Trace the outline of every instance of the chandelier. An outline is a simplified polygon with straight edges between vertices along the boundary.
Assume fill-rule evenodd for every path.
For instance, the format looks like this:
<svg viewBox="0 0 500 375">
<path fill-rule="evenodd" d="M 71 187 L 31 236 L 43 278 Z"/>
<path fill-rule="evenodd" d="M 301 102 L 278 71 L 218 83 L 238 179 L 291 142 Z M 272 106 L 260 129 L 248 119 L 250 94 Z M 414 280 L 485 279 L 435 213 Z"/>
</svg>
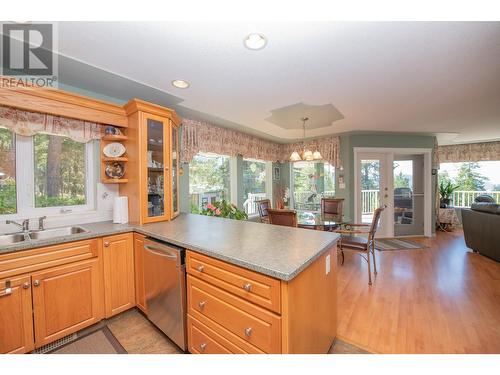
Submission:
<svg viewBox="0 0 500 375">
<path fill-rule="evenodd" d="M 303 135 L 302 150 L 300 153 L 295 150 L 292 153 L 290 157 L 290 161 L 292 162 L 303 161 L 308 161 L 321 160 L 322 156 L 318 150 L 312 151 L 306 148 L 305 139 L 305 135 L 306 123 L 309 119 L 308 117 L 304 117 L 300 119 L 303 123 Z"/>
</svg>

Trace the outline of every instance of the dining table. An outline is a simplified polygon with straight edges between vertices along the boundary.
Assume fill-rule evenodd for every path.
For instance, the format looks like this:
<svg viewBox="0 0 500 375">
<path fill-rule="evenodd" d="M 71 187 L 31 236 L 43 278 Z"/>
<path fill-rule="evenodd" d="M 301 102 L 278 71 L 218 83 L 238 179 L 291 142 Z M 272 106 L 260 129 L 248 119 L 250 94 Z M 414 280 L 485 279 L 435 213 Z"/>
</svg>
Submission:
<svg viewBox="0 0 500 375">
<path fill-rule="evenodd" d="M 302 210 L 297 210 L 297 226 L 301 228 L 311 229 L 322 230 L 330 231 L 340 227 L 344 223 L 338 220 L 338 218 L 333 215 L 329 216 L 316 211 Z"/>
</svg>

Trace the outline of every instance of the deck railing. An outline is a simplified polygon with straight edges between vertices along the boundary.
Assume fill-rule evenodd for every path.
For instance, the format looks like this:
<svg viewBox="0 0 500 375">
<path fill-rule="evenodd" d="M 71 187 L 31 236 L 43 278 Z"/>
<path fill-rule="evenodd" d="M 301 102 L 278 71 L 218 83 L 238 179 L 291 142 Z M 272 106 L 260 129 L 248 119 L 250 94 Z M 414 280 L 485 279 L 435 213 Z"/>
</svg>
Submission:
<svg viewBox="0 0 500 375">
<path fill-rule="evenodd" d="M 248 193 L 247 198 L 243 204 L 244 209 L 248 216 L 254 215 L 258 213 L 258 211 L 256 203 L 258 201 L 266 198 L 266 193 Z"/>
<path fill-rule="evenodd" d="M 374 212 L 376 208 L 378 208 L 380 204 L 379 194 L 380 194 L 379 190 L 362 190 L 361 193 L 361 199 L 362 215 L 366 214 L 370 214 Z"/>
<path fill-rule="evenodd" d="M 456 207 L 470 207 L 472 203 L 474 203 L 475 198 L 480 195 L 485 194 L 492 196 L 495 200 L 497 204 L 500 204 L 500 191 L 462 191 L 457 190 L 453 194 L 450 200 L 450 205 Z"/>
</svg>

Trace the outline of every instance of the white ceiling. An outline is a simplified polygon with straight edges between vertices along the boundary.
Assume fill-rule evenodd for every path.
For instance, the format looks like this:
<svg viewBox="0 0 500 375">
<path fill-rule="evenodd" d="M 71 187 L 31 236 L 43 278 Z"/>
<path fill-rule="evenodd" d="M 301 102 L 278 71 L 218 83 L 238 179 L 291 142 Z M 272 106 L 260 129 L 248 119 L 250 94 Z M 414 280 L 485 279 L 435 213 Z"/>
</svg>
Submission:
<svg viewBox="0 0 500 375">
<path fill-rule="evenodd" d="M 376 131 L 437 133 L 441 144 L 500 139 L 500 22 L 471 22 L 341 23 L 337 22 L 295 23 L 110 23 L 64 22 L 59 24 L 59 53 L 182 98 L 180 106 L 236 123 L 244 130 L 287 142 L 302 137 L 300 128 L 287 130 L 268 121 L 272 110 L 302 102 L 314 106 L 333 104 L 344 117 L 328 126 L 309 130 L 306 136 L 313 137 L 350 131 Z M 243 45 L 243 37 L 252 32 L 262 32 L 268 39 L 267 47 L 259 51 L 248 50 Z M 176 89 L 169 83 L 174 79 L 184 79 L 190 82 L 190 88 L 185 90 Z"/>
</svg>

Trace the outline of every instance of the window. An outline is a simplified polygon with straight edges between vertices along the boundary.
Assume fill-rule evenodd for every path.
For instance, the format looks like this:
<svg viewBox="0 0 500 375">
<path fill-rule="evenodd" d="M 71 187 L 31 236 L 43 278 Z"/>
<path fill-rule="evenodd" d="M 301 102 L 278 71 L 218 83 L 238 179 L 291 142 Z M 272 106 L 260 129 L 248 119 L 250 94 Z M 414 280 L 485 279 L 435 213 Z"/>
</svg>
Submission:
<svg viewBox="0 0 500 375">
<path fill-rule="evenodd" d="M 500 175 L 498 172 L 500 169 L 500 161 L 485 161 L 481 162 L 440 163 L 439 177 L 439 181 L 450 182 L 459 187 L 453 193 L 450 199 L 450 205 L 458 207 L 469 207 L 474 201 L 475 197 L 482 194 L 487 194 L 493 196 L 497 203 L 500 203 Z"/>
<path fill-rule="evenodd" d="M 0 215 L 16 213 L 17 209 L 16 188 L 16 168 L 15 135 L 10 131 L 0 127 Z"/>
<path fill-rule="evenodd" d="M 292 169 L 294 208 L 300 210 L 320 211 L 321 197 L 333 197 L 335 192 L 335 168 L 331 165 L 327 163 L 317 162 L 305 162 L 293 162 Z"/>
<path fill-rule="evenodd" d="M 215 154 L 199 153 L 192 160 L 189 165 L 189 187 L 190 209 L 191 213 L 197 213 L 203 209 L 207 204 L 222 200 L 230 200 L 230 188 L 229 157 Z"/>
<path fill-rule="evenodd" d="M 266 198 L 266 162 L 264 161 L 249 159 L 243 159 L 243 196 L 244 202 L 243 204 L 245 212 L 249 215 L 253 215 L 257 214 L 257 207 L 255 203 L 257 201 Z"/>
<path fill-rule="evenodd" d="M 95 210 L 95 198 L 96 172 L 93 161 L 94 157 L 93 153 L 95 142 L 80 143 L 72 140 L 68 137 L 44 134 L 38 134 L 30 137 L 17 135 L 6 129 L 0 128 L 0 215 L 10 215 L 13 219 L 55 214 L 61 213 L 63 209 L 67 212 L 78 212 Z"/>
<path fill-rule="evenodd" d="M 86 204 L 86 151 L 85 144 L 74 141 L 66 137 L 42 134 L 33 136 L 34 154 L 35 207 L 77 206 Z"/>
</svg>

